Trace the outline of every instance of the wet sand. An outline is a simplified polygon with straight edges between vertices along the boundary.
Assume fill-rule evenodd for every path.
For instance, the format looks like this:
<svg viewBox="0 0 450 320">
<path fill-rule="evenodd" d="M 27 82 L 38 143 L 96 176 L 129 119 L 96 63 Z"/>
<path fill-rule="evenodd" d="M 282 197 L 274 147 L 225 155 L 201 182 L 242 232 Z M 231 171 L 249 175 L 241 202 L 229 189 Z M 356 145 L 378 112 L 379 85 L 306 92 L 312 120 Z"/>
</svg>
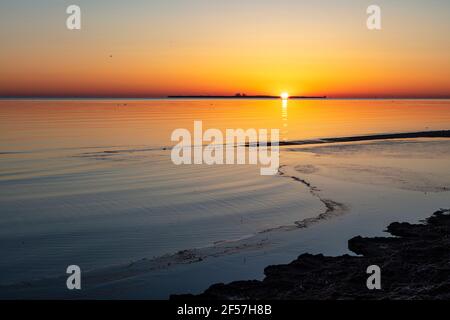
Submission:
<svg viewBox="0 0 450 320">
<path fill-rule="evenodd" d="M 334 143 L 351 142 L 372 141 L 383 140 L 402 139 L 425 138 L 450 138 L 450 130 L 440 130 L 438 131 L 430 131 L 414 132 L 396 133 L 384 134 L 366 135 L 358 136 L 340 137 L 326 138 L 311 140 L 284 141 L 279 142 L 281 146 L 291 146 L 300 145 L 317 144 Z"/>
</svg>

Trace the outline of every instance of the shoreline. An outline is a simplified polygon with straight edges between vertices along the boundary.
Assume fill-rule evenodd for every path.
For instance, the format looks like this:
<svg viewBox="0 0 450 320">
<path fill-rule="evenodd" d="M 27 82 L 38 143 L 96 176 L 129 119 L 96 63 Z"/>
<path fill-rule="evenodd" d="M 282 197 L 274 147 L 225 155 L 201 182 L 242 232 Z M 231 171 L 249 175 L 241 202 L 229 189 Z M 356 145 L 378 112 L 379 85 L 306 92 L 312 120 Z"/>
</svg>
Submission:
<svg viewBox="0 0 450 320">
<path fill-rule="evenodd" d="M 395 133 L 376 134 L 370 135 L 353 136 L 343 137 L 338 137 L 324 138 L 309 140 L 300 140 L 284 141 L 280 141 L 279 146 L 290 146 L 303 145 L 314 144 L 337 143 L 351 142 L 372 141 L 382 140 L 405 139 L 430 138 L 450 138 L 450 130 L 438 130 L 436 131 L 421 131 L 417 132 Z"/>
<path fill-rule="evenodd" d="M 440 209 L 420 224 L 393 222 L 385 230 L 394 237 L 381 237 L 365 238 L 358 236 L 348 240 L 348 248 L 358 256 L 345 255 L 334 257 L 321 255 L 303 254 L 289 264 L 268 266 L 264 270 L 265 280 L 238 281 L 227 284 L 215 284 L 199 295 L 172 295 L 171 300 L 320 300 L 356 299 L 371 300 L 400 300 L 433 299 L 446 300 L 450 299 L 450 282 L 448 261 L 450 261 L 450 209 Z M 367 290 L 366 281 L 369 276 L 366 272 L 369 265 L 378 265 L 381 269 L 382 290 Z"/>
</svg>

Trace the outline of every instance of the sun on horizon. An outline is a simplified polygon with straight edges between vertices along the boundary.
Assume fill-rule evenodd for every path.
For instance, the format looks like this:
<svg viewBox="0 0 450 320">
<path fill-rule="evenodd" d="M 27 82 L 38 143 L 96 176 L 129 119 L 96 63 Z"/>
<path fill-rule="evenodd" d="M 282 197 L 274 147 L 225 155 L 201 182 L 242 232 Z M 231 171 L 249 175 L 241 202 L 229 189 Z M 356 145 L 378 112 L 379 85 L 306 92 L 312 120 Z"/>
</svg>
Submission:
<svg viewBox="0 0 450 320">
<path fill-rule="evenodd" d="M 281 99 L 286 100 L 289 98 L 289 93 L 287 92 L 282 92 L 280 95 Z"/>
</svg>

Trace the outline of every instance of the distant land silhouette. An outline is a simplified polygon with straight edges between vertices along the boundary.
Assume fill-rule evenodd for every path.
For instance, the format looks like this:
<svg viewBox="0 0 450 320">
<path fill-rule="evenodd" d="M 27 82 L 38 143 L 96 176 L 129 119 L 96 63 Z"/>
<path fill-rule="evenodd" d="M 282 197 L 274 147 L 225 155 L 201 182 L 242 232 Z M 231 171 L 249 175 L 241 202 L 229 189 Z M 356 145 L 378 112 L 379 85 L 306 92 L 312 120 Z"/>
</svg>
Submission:
<svg viewBox="0 0 450 320">
<path fill-rule="evenodd" d="M 241 94 L 239 93 L 235 95 L 175 95 L 167 96 L 167 98 L 177 99 L 180 98 L 204 99 L 281 99 L 281 97 L 279 96 L 267 95 L 251 95 Z M 326 96 L 290 96 L 289 99 L 325 99 L 328 97 Z"/>
</svg>

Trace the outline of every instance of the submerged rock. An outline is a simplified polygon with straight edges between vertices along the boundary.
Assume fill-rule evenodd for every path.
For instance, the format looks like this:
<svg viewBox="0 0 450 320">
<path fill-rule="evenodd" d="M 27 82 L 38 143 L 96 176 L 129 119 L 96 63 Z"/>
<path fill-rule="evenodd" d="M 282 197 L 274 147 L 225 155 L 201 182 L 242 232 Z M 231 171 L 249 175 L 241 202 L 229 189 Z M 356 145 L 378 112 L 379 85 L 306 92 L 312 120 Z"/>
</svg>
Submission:
<svg viewBox="0 0 450 320">
<path fill-rule="evenodd" d="M 348 244 L 350 250 L 360 256 L 345 255 L 336 257 L 328 257 L 321 255 L 302 254 L 290 264 L 270 266 L 265 269 L 265 279 L 261 281 L 239 281 L 228 284 L 215 284 L 200 295 L 174 295 L 171 299 L 193 299 L 208 300 L 221 299 L 230 300 L 253 299 L 284 299 L 315 300 L 350 299 L 450 299 L 450 210 L 439 210 L 421 224 L 400 223 L 396 222 L 389 225 L 386 231 L 395 237 L 364 238 L 359 236 L 351 239 Z M 369 265 L 378 265 L 381 269 L 381 290 L 369 290 L 366 285 L 366 281 L 369 276 L 366 272 Z"/>
</svg>

